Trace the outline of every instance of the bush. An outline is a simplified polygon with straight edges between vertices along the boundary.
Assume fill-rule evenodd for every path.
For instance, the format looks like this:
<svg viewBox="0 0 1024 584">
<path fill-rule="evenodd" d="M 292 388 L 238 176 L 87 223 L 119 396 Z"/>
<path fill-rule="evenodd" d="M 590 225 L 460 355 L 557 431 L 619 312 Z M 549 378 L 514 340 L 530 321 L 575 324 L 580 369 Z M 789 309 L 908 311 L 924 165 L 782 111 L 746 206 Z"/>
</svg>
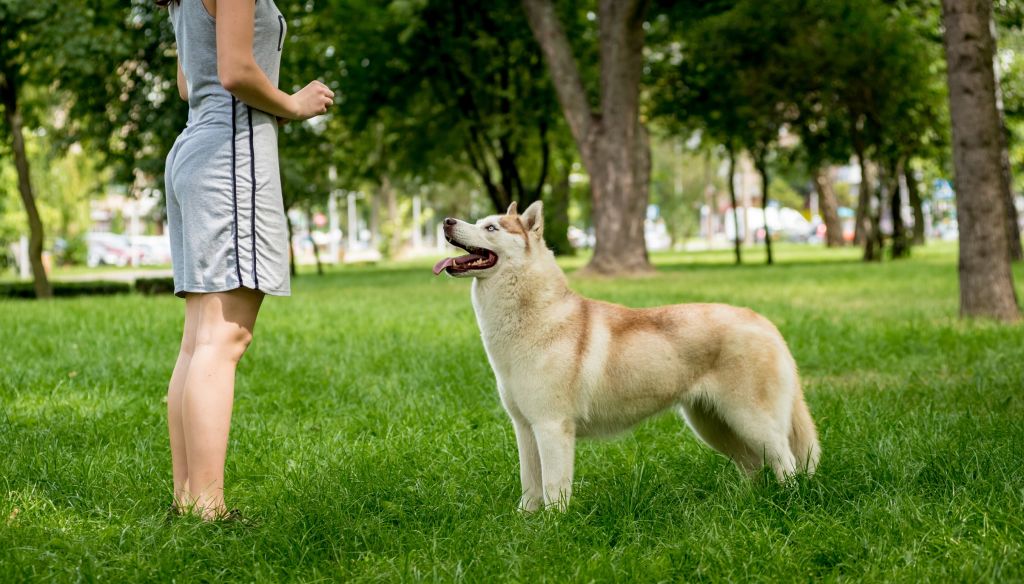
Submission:
<svg viewBox="0 0 1024 584">
<path fill-rule="evenodd" d="M 126 282 L 104 281 L 90 281 L 86 282 L 51 282 L 54 297 L 68 297 L 92 295 L 109 295 L 131 293 L 132 285 Z M 0 283 L 0 298 L 36 298 L 33 282 L 16 282 L 14 283 Z"/>
<path fill-rule="evenodd" d="M 174 285 L 173 278 L 169 277 L 161 277 L 159 278 L 140 278 L 135 280 L 135 291 L 141 294 L 147 295 L 170 294 L 174 294 Z"/>
</svg>

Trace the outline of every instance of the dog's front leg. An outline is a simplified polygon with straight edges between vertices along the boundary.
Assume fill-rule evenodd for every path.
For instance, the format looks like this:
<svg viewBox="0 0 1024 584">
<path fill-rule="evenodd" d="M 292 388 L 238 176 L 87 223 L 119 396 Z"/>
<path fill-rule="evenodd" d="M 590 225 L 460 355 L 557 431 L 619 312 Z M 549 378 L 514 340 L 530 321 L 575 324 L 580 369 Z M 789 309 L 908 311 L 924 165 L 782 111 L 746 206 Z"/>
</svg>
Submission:
<svg viewBox="0 0 1024 584">
<path fill-rule="evenodd" d="M 535 438 L 528 422 L 513 415 L 512 419 L 515 431 L 518 447 L 522 493 L 519 505 L 519 510 L 527 512 L 537 511 L 544 500 L 541 480 L 542 476 L 541 462 Z"/>
<path fill-rule="evenodd" d="M 565 510 L 571 497 L 574 461 L 575 429 L 572 420 L 564 419 L 537 423 L 532 426 L 541 461 L 544 503 L 546 507 L 554 507 L 561 511 Z"/>
</svg>

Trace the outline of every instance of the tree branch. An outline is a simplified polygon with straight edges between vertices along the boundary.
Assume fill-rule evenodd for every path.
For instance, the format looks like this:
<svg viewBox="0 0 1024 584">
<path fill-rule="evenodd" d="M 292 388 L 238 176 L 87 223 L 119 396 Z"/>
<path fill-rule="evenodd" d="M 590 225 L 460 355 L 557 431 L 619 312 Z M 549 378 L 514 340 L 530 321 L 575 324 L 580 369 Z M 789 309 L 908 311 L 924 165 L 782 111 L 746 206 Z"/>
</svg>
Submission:
<svg viewBox="0 0 1024 584">
<path fill-rule="evenodd" d="M 548 64 L 551 76 L 557 95 L 574 138 L 583 151 L 587 149 L 594 122 L 593 114 L 572 50 L 551 0 L 521 0 L 530 26 Z"/>
</svg>

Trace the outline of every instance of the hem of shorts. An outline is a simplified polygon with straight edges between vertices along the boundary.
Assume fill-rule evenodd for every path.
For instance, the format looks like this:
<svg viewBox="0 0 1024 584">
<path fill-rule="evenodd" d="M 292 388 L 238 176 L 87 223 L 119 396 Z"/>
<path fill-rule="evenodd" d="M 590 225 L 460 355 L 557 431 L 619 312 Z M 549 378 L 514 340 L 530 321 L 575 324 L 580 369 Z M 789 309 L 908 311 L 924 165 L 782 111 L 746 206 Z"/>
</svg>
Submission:
<svg viewBox="0 0 1024 584">
<path fill-rule="evenodd" d="M 286 297 L 291 296 L 290 288 L 285 288 L 271 289 L 261 288 L 257 289 L 250 286 L 240 285 L 235 285 L 231 286 L 209 287 L 188 287 L 175 289 L 174 295 L 180 298 L 185 298 L 188 293 L 196 293 L 200 294 L 209 293 L 227 292 L 243 288 L 259 291 L 266 295 Z"/>
</svg>

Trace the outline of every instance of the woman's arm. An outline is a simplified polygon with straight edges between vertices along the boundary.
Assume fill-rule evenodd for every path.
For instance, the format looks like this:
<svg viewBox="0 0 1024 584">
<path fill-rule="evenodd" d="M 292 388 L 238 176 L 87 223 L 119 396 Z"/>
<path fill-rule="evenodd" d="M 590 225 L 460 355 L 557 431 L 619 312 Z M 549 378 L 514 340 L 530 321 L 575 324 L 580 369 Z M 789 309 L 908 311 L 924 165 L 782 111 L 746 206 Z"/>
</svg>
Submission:
<svg viewBox="0 0 1024 584">
<path fill-rule="evenodd" d="M 253 54 L 253 41 L 255 4 L 254 0 L 217 0 L 215 13 L 218 75 L 222 86 L 248 105 L 276 116 L 289 119 L 306 119 L 326 112 L 328 106 L 333 104 L 333 92 L 319 81 L 313 81 L 297 93 L 290 95 L 275 87 L 256 63 Z"/>
<path fill-rule="evenodd" d="M 180 98 L 184 101 L 188 101 L 188 94 L 187 83 L 182 70 L 181 65 L 179 60 L 177 64 L 177 87 Z"/>
</svg>

